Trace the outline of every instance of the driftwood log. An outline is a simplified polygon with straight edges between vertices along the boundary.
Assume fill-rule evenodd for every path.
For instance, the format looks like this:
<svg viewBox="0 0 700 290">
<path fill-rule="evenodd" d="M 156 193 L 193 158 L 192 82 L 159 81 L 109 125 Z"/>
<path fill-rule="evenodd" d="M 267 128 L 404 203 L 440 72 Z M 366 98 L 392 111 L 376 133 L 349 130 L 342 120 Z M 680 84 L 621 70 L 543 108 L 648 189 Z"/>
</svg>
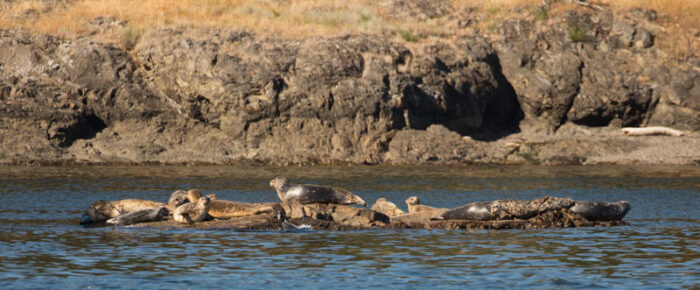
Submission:
<svg viewBox="0 0 700 290">
<path fill-rule="evenodd" d="M 627 127 L 622 129 L 623 134 L 631 136 L 659 135 L 666 135 L 678 137 L 678 136 L 682 136 L 685 134 L 681 131 L 670 128 L 664 127 L 643 127 L 639 128 L 633 127 Z"/>
</svg>

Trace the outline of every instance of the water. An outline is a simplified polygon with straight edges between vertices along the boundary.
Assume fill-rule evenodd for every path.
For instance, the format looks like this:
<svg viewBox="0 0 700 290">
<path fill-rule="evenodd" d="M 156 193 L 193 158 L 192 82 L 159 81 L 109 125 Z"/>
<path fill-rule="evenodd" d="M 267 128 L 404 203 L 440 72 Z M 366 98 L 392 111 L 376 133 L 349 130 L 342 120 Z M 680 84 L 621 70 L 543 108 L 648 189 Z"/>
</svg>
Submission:
<svg viewBox="0 0 700 290">
<path fill-rule="evenodd" d="M 297 167 L 283 168 L 187 167 L 0 167 L 0 288 L 229 288 L 285 288 L 299 286 L 306 288 L 408 287 L 499 288 L 526 287 L 549 288 L 699 288 L 700 281 L 700 167 L 543 167 L 480 166 L 476 167 Z M 93 201 L 138 198 L 166 201 L 174 189 L 200 188 L 206 193 L 216 193 L 218 198 L 251 202 L 276 201 L 276 194 L 266 183 L 275 175 L 287 175 L 293 182 L 337 185 L 353 191 L 370 203 L 383 196 L 405 209 L 404 199 L 412 195 L 419 196 L 424 204 L 440 207 L 455 207 L 469 202 L 510 198 L 531 199 L 549 195 L 585 200 L 629 201 L 633 208 L 625 219 L 631 225 L 622 227 L 487 231 L 405 230 L 274 232 L 175 229 L 165 230 L 123 227 L 85 228 L 77 225 L 81 214 Z"/>
</svg>

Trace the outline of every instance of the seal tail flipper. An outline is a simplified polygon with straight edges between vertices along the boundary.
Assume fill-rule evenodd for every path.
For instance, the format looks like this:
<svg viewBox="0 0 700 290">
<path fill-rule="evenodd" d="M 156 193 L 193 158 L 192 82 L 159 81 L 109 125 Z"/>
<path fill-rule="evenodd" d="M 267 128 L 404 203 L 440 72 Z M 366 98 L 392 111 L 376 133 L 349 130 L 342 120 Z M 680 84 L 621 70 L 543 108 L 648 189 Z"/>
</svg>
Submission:
<svg viewBox="0 0 700 290">
<path fill-rule="evenodd" d="M 113 218 L 106 221 L 107 224 L 111 224 L 117 226 L 115 225 L 119 225 L 118 219 L 117 218 Z"/>
<path fill-rule="evenodd" d="M 444 215 L 444 211 L 438 214 L 431 217 L 430 216 L 430 220 L 446 220 L 445 216 Z"/>
</svg>

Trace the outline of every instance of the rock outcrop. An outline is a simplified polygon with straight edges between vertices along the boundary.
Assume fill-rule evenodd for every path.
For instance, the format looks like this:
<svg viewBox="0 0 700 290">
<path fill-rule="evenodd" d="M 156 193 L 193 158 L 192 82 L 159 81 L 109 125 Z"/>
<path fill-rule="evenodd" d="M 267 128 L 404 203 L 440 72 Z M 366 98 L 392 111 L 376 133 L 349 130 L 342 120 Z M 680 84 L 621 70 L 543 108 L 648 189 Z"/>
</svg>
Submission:
<svg viewBox="0 0 700 290">
<path fill-rule="evenodd" d="M 672 126 L 695 131 L 699 129 L 697 123 L 700 111 L 696 103 L 700 100 L 700 93 L 697 89 L 697 71 L 670 67 L 661 60 L 661 52 L 653 48 L 654 30 L 653 20 L 631 18 L 626 15 L 614 15 L 609 12 L 595 13 L 568 11 L 562 20 L 550 20 L 546 26 L 534 20 L 508 20 L 501 24 L 501 39 L 494 44 L 503 65 L 503 72 L 516 91 L 525 115 L 524 123 L 541 130 L 555 130 L 566 122 L 593 127 L 608 126 L 630 126 L 653 125 Z M 677 106 L 685 107 L 685 112 L 681 113 Z"/>
<path fill-rule="evenodd" d="M 290 204 L 282 203 L 279 212 L 227 219 L 200 222 L 189 225 L 183 225 L 170 221 L 161 221 L 136 224 L 140 226 L 165 228 L 176 227 L 211 228 L 246 230 L 285 230 L 303 227 L 316 230 L 352 230 L 375 229 L 463 229 L 471 230 L 484 229 L 520 229 L 626 225 L 622 218 L 630 208 L 625 202 L 608 203 L 575 202 L 569 199 L 550 197 L 544 197 L 532 201 L 506 200 L 486 202 L 490 204 L 499 204 L 501 214 L 491 220 L 471 219 L 436 219 L 436 215 L 440 215 L 443 211 L 433 212 L 426 211 L 391 217 L 373 210 L 346 205 L 328 204 Z M 622 204 L 626 205 L 624 212 L 616 215 L 607 209 L 616 209 Z M 581 203 L 577 208 L 573 208 L 576 203 Z"/>
<path fill-rule="evenodd" d="M 499 25 L 500 39 L 491 40 L 475 34 L 404 44 L 375 34 L 289 40 L 260 38 L 245 30 L 183 27 L 158 29 L 144 35 L 126 49 L 85 37 L 71 39 L 19 30 L 0 30 L 0 163 L 7 164 L 125 164 L 284 164 L 549 163 L 615 162 L 611 155 L 628 163 L 699 163 L 698 149 L 667 158 L 620 157 L 616 149 L 628 146 L 627 139 L 606 138 L 595 141 L 596 150 L 569 148 L 572 143 L 593 142 L 564 129 L 576 126 L 590 130 L 628 126 L 666 126 L 691 132 L 700 130 L 700 67 L 663 62 L 663 52 L 655 48 L 654 38 L 660 31 L 645 11 L 616 16 L 609 12 L 570 12 L 561 18 L 539 21 L 527 18 L 506 20 Z M 426 2 L 394 1 L 390 5 L 427 19 L 443 15 L 450 7 Z M 697 148 L 698 134 L 687 134 L 681 146 Z M 527 139 L 533 145 L 503 147 L 503 143 L 512 144 L 511 137 Z M 634 147 L 650 151 L 656 139 L 645 138 Z M 663 155 L 664 149 L 654 149 L 653 157 Z"/>
</svg>

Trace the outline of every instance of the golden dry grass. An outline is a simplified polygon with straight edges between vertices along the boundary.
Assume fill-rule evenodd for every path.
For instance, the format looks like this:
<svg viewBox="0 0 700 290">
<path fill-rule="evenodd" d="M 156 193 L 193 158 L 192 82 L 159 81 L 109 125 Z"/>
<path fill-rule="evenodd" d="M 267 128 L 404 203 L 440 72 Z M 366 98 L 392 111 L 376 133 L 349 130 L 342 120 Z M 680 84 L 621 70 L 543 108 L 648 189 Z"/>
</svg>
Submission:
<svg viewBox="0 0 700 290">
<path fill-rule="evenodd" d="M 128 21 L 129 25 L 121 34 L 101 35 L 96 36 L 115 41 L 124 41 L 120 38 L 132 38 L 148 30 L 162 27 L 182 25 L 232 27 L 244 27 L 261 36 L 291 38 L 313 36 L 326 36 L 351 33 L 372 33 L 397 36 L 407 41 L 416 41 L 425 36 L 439 37 L 462 32 L 456 27 L 446 28 L 446 19 L 431 19 L 420 21 L 402 19 L 396 16 L 388 5 L 390 1 L 362 0 L 70 0 L 25 0 L 0 2 L 0 28 L 22 27 L 50 34 L 78 35 L 91 32 L 86 23 L 100 15 Z M 700 0 L 597 0 L 593 2 L 610 8 L 614 11 L 625 11 L 635 7 L 643 7 L 657 10 L 662 17 L 659 21 L 667 33 L 659 37 L 659 45 L 674 55 L 681 56 L 690 53 L 693 48 L 691 29 L 700 30 Z M 495 28 L 500 21 L 509 17 L 509 9 L 516 6 L 538 7 L 542 0 L 452 0 L 452 11 L 458 12 L 469 7 L 478 7 L 485 16 L 484 21 L 477 26 L 487 33 Z M 552 12 L 575 8 L 571 4 L 557 3 L 559 7 Z"/>
</svg>

